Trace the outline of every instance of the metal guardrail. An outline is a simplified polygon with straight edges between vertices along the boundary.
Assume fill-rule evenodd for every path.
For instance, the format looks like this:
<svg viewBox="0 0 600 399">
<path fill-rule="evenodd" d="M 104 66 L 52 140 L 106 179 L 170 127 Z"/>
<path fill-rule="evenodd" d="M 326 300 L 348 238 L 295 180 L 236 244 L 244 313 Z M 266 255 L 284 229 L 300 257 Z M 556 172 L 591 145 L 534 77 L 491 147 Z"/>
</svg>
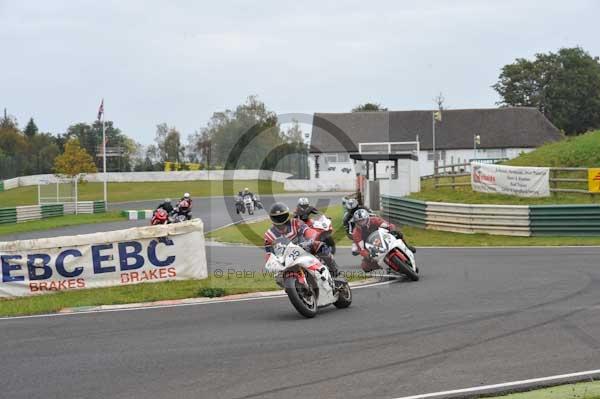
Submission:
<svg viewBox="0 0 600 399">
<path fill-rule="evenodd" d="M 393 197 L 382 195 L 381 200 L 382 214 L 383 216 L 401 224 L 410 225 L 425 228 L 426 226 L 426 209 L 427 207 L 425 202 L 411 199 Z"/>
<path fill-rule="evenodd" d="M 587 205 L 544 205 L 530 206 L 530 215 L 532 234 L 538 236 L 548 235 L 577 236 L 593 235 L 594 236 L 600 235 L 600 205 L 593 204 Z"/>
<path fill-rule="evenodd" d="M 13 207 L 9 208 L 0 208 L 0 224 L 4 224 L 19 223 L 28 221 L 37 220 L 53 217 L 62 216 L 68 214 L 83 214 L 102 213 L 106 212 L 106 206 L 104 201 L 81 201 L 77 203 L 77 208 L 75 203 L 57 204 L 34 205 Z"/>
</svg>

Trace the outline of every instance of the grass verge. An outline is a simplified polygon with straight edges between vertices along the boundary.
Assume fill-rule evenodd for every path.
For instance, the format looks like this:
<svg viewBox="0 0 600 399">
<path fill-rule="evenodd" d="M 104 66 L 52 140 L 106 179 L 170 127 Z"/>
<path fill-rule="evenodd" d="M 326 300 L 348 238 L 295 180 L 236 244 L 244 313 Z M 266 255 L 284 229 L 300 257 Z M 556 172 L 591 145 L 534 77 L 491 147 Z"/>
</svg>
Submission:
<svg viewBox="0 0 600 399">
<path fill-rule="evenodd" d="M 424 201 L 477 204 L 518 205 L 542 205 L 565 204 L 583 204 L 600 203 L 600 195 L 578 194 L 561 193 L 554 196 L 539 198 L 529 198 L 498 194 L 493 194 L 474 192 L 470 186 L 460 186 L 453 189 L 449 187 L 441 187 L 436 189 L 434 186 L 434 179 L 429 179 L 421 182 L 421 192 L 409 195 L 408 198 Z M 470 182 L 470 176 L 456 177 L 456 182 L 466 183 Z M 451 178 L 439 178 L 439 183 L 451 183 Z M 572 188 L 587 189 L 586 185 Z M 564 183 L 560 188 L 565 188 Z"/>
<path fill-rule="evenodd" d="M 428 230 L 410 226 L 401 226 L 402 230 L 410 244 L 420 247 L 436 246 L 447 247 L 472 246 L 478 247 L 501 246 L 575 246 L 600 245 L 600 237 L 560 237 L 556 236 L 546 237 L 528 237 L 506 236 L 483 234 L 467 234 Z M 226 243 L 238 243 L 259 246 L 263 246 L 263 234 L 270 226 L 269 220 L 260 222 L 232 226 L 214 231 L 207 234 L 207 238 Z M 342 223 L 343 207 L 335 206 L 325 211 L 328 216 L 332 218 L 335 231 L 335 237 L 337 245 L 351 245 L 350 240 L 344 236 Z"/>
<path fill-rule="evenodd" d="M 232 195 L 246 186 L 252 191 L 259 194 L 278 193 L 284 193 L 283 183 L 264 180 L 255 181 L 245 180 L 234 181 L 225 180 L 223 181 L 200 181 L 164 182 L 108 183 L 108 202 L 118 202 L 147 200 L 165 198 L 180 198 L 184 192 L 189 192 L 194 197 L 201 197 L 223 195 Z M 37 204 L 37 186 L 28 186 L 0 192 L 0 208 L 6 207 Z M 96 200 L 103 198 L 103 183 L 86 183 L 79 185 L 79 201 Z"/>
<path fill-rule="evenodd" d="M 203 280 L 192 280 L 151 283 L 113 287 L 78 290 L 21 298 L 0 300 L 0 317 L 53 313 L 65 308 L 110 305 L 201 297 L 209 297 L 231 295 L 254 292 L 279 290 L 272 275 L 266 272 L 238 271 L 232 270 L 224 270 L 222 275 L 216 273 Z M 346 275 L 349 281 L 360 281 L 367 277 L 359 272 Z"/>
<path fill-rule="evenodd" d="M 47 230 L 55 228 L 71 226 L 77 225 L 101 223 L 114 221 L 125 220 L 120 211 L 116 212 L 111 212 L 96 214 L 91 214 L 69 215 L 61 216 L 15 224 L 0 224 L 0 236 L 8 234 L 24 233 L 29 232 Z"/>
<path fill-rule="evenodd" d="M 564 385 L 537 390 L 494 397 L 488 399 L 570 399 L 600 399 L 600 381 L 595 381 L 593 382 L 581 383 Z"/>
</svg>

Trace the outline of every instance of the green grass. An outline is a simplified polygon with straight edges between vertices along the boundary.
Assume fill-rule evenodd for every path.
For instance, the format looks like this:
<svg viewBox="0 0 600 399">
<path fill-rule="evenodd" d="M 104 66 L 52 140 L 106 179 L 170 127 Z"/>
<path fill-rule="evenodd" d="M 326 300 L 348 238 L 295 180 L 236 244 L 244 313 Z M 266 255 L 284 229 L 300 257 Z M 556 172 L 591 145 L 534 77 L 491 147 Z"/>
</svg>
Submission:
<svg viewBox="0 0 600 399">
<path fill-rule="evenodd" d="M 600 195 L 574 194 L 561 193 L 553 196 L 541 198 L 529 198 L 506 195 L 481 193 L 473 191 L 470 186 L 459 186 L 454 189 L 447 187 L 441 187 L 436 189 L 434 186 L 434 179 L 429 179 L 421 182 L 421 192 L 411 194 L 408 198 L 425 201 L 476 204 L 520 205 L 539 205 L 562 204 L 581 204 L 600 203 Z M 456 177 L 456 182 L 470 182 L 470 176 Z M 451 178 L 439 178 L 439 183 L 451 183 Z"/>
<path fill-rule="evenodd" d="M 271 227 L 271 222 L 268 220 L 253 223 L 236 225 L 216 230 L 207 234 L 206 237 L 222 242 L 233 243 L 239 243 L 251 245 L 262 246 L 264 233 Z M 343 209 L 341 205 L 320 210 L 332 219 L 334 231 L 334 238 L 337 245 L 351 245 L 350 240 L 345 236 L 342 222 L 343 214 Z"/>
<path fill-rule="evenodd" d="M 276 285 L 272 274 L 265 272 L 247 272 L 243 275 L 233 270 L 223 270 L 222 276 L 215 274 L 203 280 L 167 281 L 169 282 L 149 283 L 103 288 L 76 290 L 15 299 L 0 299 L 0 316 L 10 316 L 53 313 L 65 308 L 110 305 L 180 299 L 199 297 L 211 297 L 282 289 Z M 350 282 L 363 280 L 367 277 L 362 273 L 353 273 L 346 276 Z"/>
<path fill-rule="evenodd" d="M 430 230 L 409 226 L 401 226 L 401 230 L 410 244 L 420 247 L 438 246 L 445 247 L 470 246 L 482 247 L 491 246 L 573 246 L 600 245 L 600 237 L 529 237 L 503 236 L 484 234 L 465 234 Z M 269 220 L 247 224 L 242 224 L 216 230 L 207 234 L 207 237 L 221 242 L 236 243 L 259 246 L 263 246 L 263 234 L 271 225 Z M 334 236 L 337 245 L 347 246 L 351 244 L 350 240 L 344 236 L 342 223 L 343 207 L 335 206 L 325 211 L 328 216 L 332 218 L 335 232 Z"/>
<path fill-rule="evenodd" d="M 263 194 L 284 192 L 283 183 L 265 180 L 255 181 L 246 180 L 234 181 L 229 180 L 223 181 L 205 181 L 165 182 L 110 183 L 108 183 L 108 202 L 120 202 L 168 198 L 180 198 L 184 192 L 188 192 L 194 197 L 199 197 L 223 195 L 232 195 L 245 187 L 256 193 Z M 37 186 L 28 186 L 0 192 L 0 208 L 6 207 L 37 204 L 37 196 L 38 190 Z M 86 183 L 79 185 L 79 200 L 83 201 L 92 200 L 99 200 L 103 198 L 103 183 Z"/>
<path fill-rule="evenodd" d="M 531 152 L 522 154 L 518 157 L 504 163 L 513 166 L 573 167 L 600 167 L 600 131 L 595 131 L 583 135 L 567 138 L 562 141 L 546 144 Z M 564 204 L 579 204 L 600 203 L 600 195 L 596 195 L 568 193 L 560 193 L 544 198 L 526 198 L 506 195 L 481 193 L 472 191 L 470 186 L 457 187 L 453 189 L 449 187 L 434 188 L 434 179 L 430 179 L 421 182 L 421 192 L 412 194 L 408 198 L 426 201 L 477 204 L 535 205 Z M 588 190 L 587 183 L 581 182 L 560 182 L 558 188 L 570 188 Z M 555 176 L 562 178 L 587 178 L 587 174 L 580 172 L 565 172 L 561 171 Z M 470 176 L 456 177 L 456 182 L 470 183 Z M 438 183 L 450 183 L 452 178 L 441 178 Z"/>
<path fill-rule="evenodd" d="M 511 394 L 509 395 L 492 397 L 498 399 L 600 399 L 600 381 L 593 382 L 581 383 L 564 385 L 527 392 Z"/>
<path fill-rule="evenodd" d="M 55 228 L 87 224 L 101 223 L 114 221 L 125 220 L 120 211 L 116 212 L 112 212 L 96 214 L 68 215 L 14 224 L 0 224 L 0 236 L 7 234 L 26 233 L 26 232 L 47 230 Z"/>
<path fill-rule="evenodd" d="M 505 163 L 515 166 L 535 166 L 558 167 L 596 167 L 600 166 L 600 131 L 595 131 L 585 134 L 567 138 L 558 142 L 546 144 L 527 154 L 523 154 L 516 158 Z"/>
</svg>

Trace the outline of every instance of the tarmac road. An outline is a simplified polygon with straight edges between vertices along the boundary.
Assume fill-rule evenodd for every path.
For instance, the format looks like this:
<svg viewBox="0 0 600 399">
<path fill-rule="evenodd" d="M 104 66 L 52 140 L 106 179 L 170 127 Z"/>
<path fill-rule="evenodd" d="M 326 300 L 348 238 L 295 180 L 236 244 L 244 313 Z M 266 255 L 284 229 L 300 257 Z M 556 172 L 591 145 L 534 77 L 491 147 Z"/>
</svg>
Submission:
<svg viewBox="0 0 600 399">
<path fill-rule="evenodd" d="M 354 290 L 354 304 L 346 310 L 327 308 L 311 321 L 299 316 L 286 298 L 155 309 L 49 317 L 0 320 L 3 343 L 0 349 L 1 398 L 286 398 L 290 397 L 389 398 L 600 368 L 600 270 L 598 263 L 600 248 L 567 248 L 483 249 L 421 249 L 418 253 L 423 278 L 417 283 L 403 282 Z M 236 262 L 261 254 L 254 248 L 211 247 L 210 262 Z"/>
<path fill-rule="evenodd" d="M 285 398 L 290 397 L 389 398 L 512 381 L 600 368 L 600 248 L 549 248 L 419 249 L 417 256 L 423 277 L 418 283 L 402 282 L 354 290 L 354 304 L 347 310 L 323 309 L 316 319 L 307 320 L 298 315 L 286 298 L 278 298 L 191 306 L 102 313 L 0 320 L 0 334 L 3 339 L 0 349 L 0 398 Z M 256 272 L 262 269 L 263 253 L 258 248 L 209 245 L 207 251 L 210 272 L 238 270 Z M 208 229 L 223 224 L 228 212 L 215 212 L 218 204 L 197 207 L 195 212 L 205 212 Z M 343 270 L 357 270 L 358 259 L 350 256 L 348 249 L 340 249 L 336 257 Z M 98 225 L 63 228 L 65 234 L 83 233 L 89 228 L 97 231 Z M 55 230 L 40 233 L 46 236 L 60 234 Z"/>
</svg>

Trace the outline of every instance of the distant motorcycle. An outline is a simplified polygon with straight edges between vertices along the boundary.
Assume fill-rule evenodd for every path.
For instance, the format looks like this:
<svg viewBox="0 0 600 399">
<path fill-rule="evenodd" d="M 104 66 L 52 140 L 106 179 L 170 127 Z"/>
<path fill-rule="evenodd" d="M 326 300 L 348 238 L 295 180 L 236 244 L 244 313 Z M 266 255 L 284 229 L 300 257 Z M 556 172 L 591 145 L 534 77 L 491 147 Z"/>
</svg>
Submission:
<svg viewBox="0 0 600 399">
<path fill-rule="evenodd" d="M 335 255 L 336 249 L 336 245 L 333 236 L 333 228 L 332 221 L 327 216 L 323 214 L 319 214 L 315 218 L 311 218 L 305 223 L 310 227 L 318 232 L 316 240 L 321 241 L 331 248 L 331 252 Z"/>
<path fill-rule="evenodd" d="M 255 208 L 254 199 L 251 194 L 247 194 L 243 196 L 243 201 L 245 210 L 247 211 L 249 215 L 253 215 L 254 213 Z"/>
<path fill-rule="evenodd" d="M 372 233 L 371 233 L 365 242 L 365 247 L 369 252 L 371 258 L 375 259 L 381 268 L 387 268 L 392 273 L 406 275 L 411 281 L 419 281 L 419 269 L 416 265 L 415 256 L 411 250 L 409 249 L 401 238 L 394 235 L 384 228 L 380 228 Z"/>
<path fill-rule="evenodd" d="M 327 267 L 316 257 L 306 251 L 301 247 L 293 243 L 285 237 L 279 237 L 273 244 L 273 251 L 270 255 L 265 266 L 266 270 L 275 274 L 276 283 L 284 289 L 295 309 L 302 315 L 308 318 L 316 316 L 319 307 L 324 307 L 332 304 L 338 308 L 345 308 L 351 305 L 352 299 L 352 293 L 348 282 L 342 278 L 333 279 Z"/>
<path fill-rule="evenodd" d="M 180 214 L 175 211 L 170 214 L 162 208 L 158 208 L 153 214 L 150 225 L 154 225 L 167 224 L 179 223 L 187 220 L 187 216 L 184 214 Z"/>
</svg>

